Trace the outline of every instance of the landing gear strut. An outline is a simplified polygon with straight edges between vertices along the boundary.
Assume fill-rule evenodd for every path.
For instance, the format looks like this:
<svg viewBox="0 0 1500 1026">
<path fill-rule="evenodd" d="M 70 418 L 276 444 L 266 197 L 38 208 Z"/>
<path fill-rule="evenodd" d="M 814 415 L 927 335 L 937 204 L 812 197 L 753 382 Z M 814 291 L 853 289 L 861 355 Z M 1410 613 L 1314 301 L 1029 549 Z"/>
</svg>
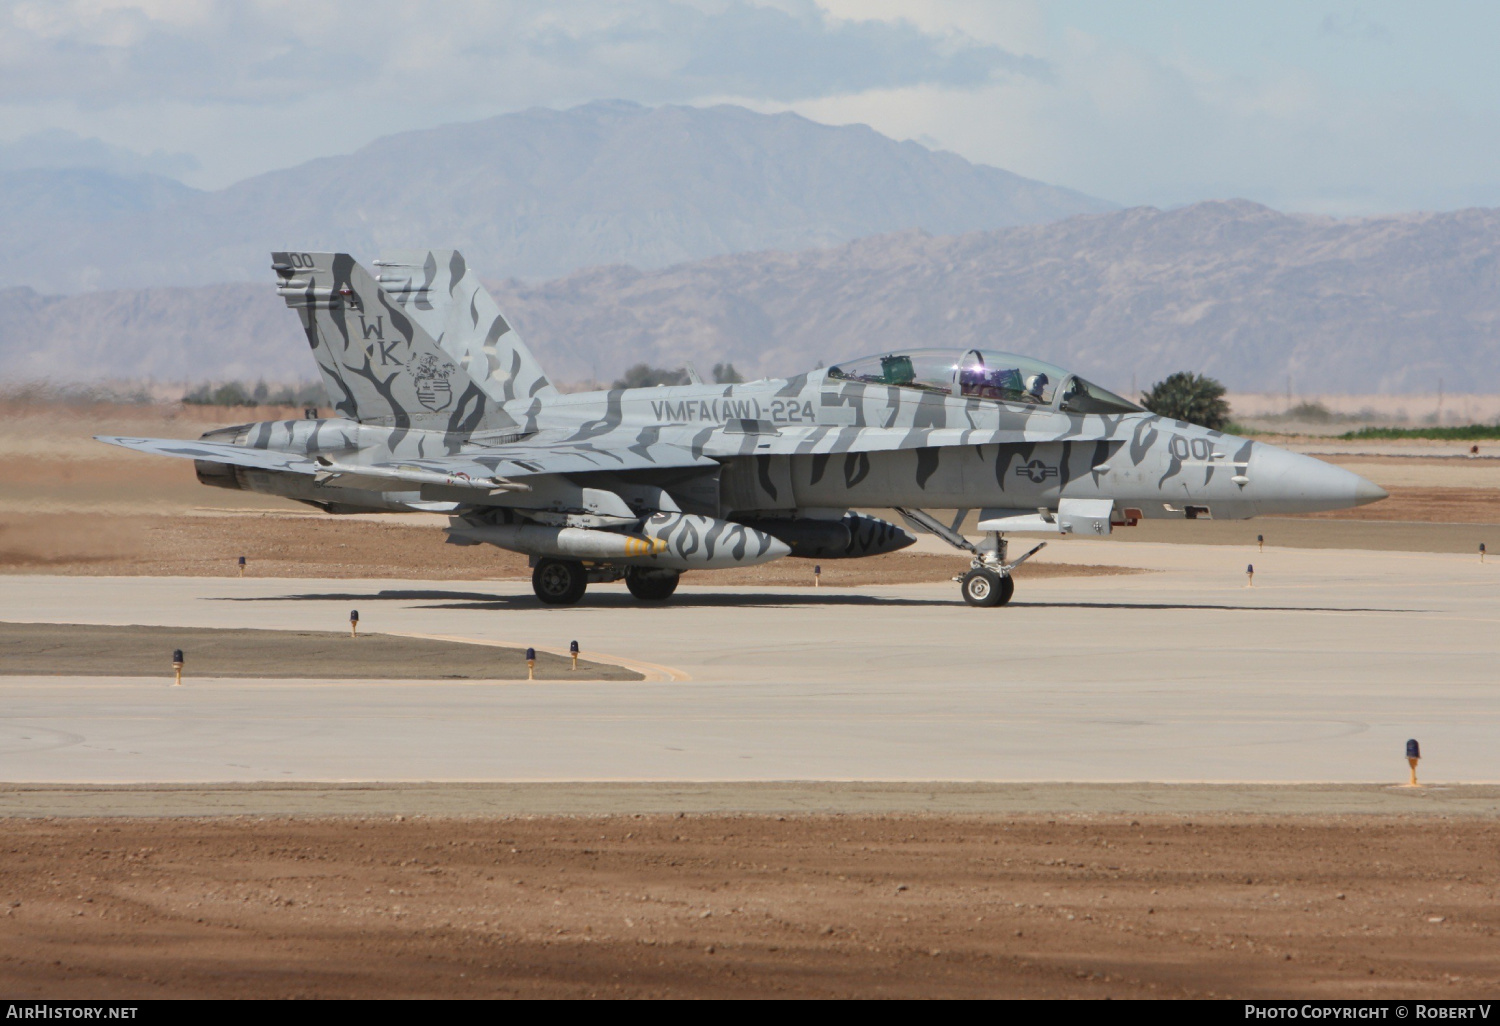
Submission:
<svg viewBox="0 0 1500 1026">
<path fill-rule="evenodd" d="M 550 605 L 575 605 L 584 595 L 588 582 L 588 572 L 581 562 L 547 557 L 538 561 L 533 572 L 532 581 L 534 592 L 542 603 Z"/>
<path fill-rule="evenodd" d="M 1007 604 L 1013 596 L 1015 587 L 1012 571 L 1045 546 L 1047 542 L 1042 542 L 1013 562 L 1007 563 L 1007 542 L 999 532 L 989 532 L 984 542 L 977 546 L 957 532 L 968 510 L 960 510 L 952 526 L 944 524 L 920 509 L 896 509 L 915 528 L 934 534 L 954 547 L 967 552 L 973 557 L 969 571 L 952 579 L 960 583 L 963 600 L 971 606 L 994 607 Z"/>
</svg>

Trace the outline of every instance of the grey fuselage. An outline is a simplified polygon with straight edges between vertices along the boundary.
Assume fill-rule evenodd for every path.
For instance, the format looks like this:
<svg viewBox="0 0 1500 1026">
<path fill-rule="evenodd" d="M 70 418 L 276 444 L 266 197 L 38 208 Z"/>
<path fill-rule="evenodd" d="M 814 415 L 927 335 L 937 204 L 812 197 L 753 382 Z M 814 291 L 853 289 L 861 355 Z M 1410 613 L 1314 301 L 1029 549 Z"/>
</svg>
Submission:
<svg viewBox="0 0 1500 1026">
<path fill-rule="evenodd" d="M 816 514 L 855 508 L 923 507 L 1030 511 L 1056 509 L 1061 498 L 1110 499 L 1119 512 L 1147 518 L 1241 518 L 1342 508 L 1384 497 L 1379 489 L 1344 469 L 1272 446 L 1144 412 L 1097 414 L 1065 412 L 1057 401 L 1043 405 L 952 395 L 928 390 L 837 380 L 818 373 L 731 385 L 696 385 L 564 394 L 512 400 L 494 411 L 503 428 L 455 432 L 429 420 L 395 426 L 331 419 L 266 422 L 205 435 L 245 446 L 337 458 L 343 465 L 461 454 L 483 462 L 487 447 L 536 439 L 589 450 L 629 449 L 649 454 L 656 445 L 681 446 L 716 467 L 606 469 L 568 475 L 578 485 L 611 488 L 639 512 L 650 512 L 659 488 L 673 497 L 679 509 L 714 517 Z M 341 511 L 473 506 L 476 494 L 433 484 L 393 491 L 324 488 L 304 476 L 200 463 L 205 482 L 281 494 Z M 569 497 L 544 490 L 488 496 L 483 506 L 568 509 Z"/>
</svg>

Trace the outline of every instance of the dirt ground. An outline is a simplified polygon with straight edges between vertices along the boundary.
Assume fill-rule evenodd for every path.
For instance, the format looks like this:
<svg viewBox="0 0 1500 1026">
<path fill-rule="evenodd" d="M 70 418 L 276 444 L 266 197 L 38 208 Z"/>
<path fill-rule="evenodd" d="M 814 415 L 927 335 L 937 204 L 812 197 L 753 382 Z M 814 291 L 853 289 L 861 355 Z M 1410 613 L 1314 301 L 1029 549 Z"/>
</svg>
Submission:
<svg viewBox="0 0 1500 1026">
<path fill-rule="evenodd" d="M 172 677 L 171 658 L 174 649 L 183 650 L 186 678 L 241 677 L 272 678 L 360 679 L 527 680 L 525 649 L 368 633 L 353 638 L 348 632 L 329 632 L 62 624 L 0 623 L 0 675 L 121 676 Z M 582 658 L 574 671 L 569 658 L 538 650 L 533 673 L 538 680 L 641 680 L 642 674 Z"/>
<path fill-rule="evenodd" d="M 0 871 L 0 988 L 11 997 L 862 997 L 1138 997 L 1485 998 L 1500 986 L 1495 820 L 1370 817 L 1020 817 L 973 819 L 908 816 L 620 816 L 483 820 L 9 820 Z"/>
</svg>

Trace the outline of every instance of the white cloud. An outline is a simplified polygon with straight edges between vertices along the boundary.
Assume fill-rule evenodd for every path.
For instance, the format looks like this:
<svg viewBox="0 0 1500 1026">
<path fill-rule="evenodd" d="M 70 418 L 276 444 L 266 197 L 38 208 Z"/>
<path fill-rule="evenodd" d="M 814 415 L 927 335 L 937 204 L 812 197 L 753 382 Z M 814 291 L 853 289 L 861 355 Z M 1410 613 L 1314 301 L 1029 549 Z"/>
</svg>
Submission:
<svg viewBox="0 0 1500 1026">
<path fill-rule="evenodd" d="M 1049 77 L 1010 77 L 963 89 L 927 83 L 816 98 L 784 105 L 759 101 L 760 110 L 788 107 L 815 119 L 835 123 L 862 122 L 897 138 L 924 138 L 975 160 L 1128 204 L 1172 205 L 1209 198 L 1247 197 L 1284 209 L 1346 214 L 1500 204 L 1500 111 L 1468 109 L 1435 89 L 1423 92 L 1346 87 L 1297 63 L 1260 59 L 1252 70 L 1182 52 L 1156 53 L 1067 26 L 1044 41 L 1033 31 L 1028 48 L 1002 37 L 1000 42 L 1049 62 Z M 1375 23 L 1357 19 L 1338 21 L 1339 31 L 1379 39 Z M 977 22 L 955 18 L 952 24 L 978 34 Z"/>
<path fill-rule="evenodd" d="M 977 160 L 1123 202 L 1167 204 L 1238 194 L 1287 208 L 1348 212 L 1500 202 L 1500 120 L 1488 50 L 1469 41 L 1484 34 L 1484 7 L 1452 6 L 1421 14 L 1381 0 L 1328 0 L 1329 10 L 1278 0 L 1254 8 L 1165 2 L 1131 9 L 1101 0 L 646 0 L 624 5 L 610 0 L 454 0 L 421 4 L 378 0 L 0 0 L 0 140 L 58 127 L 141 152 L 194 153 L 201 165 L 189 182 L 214 187 L 253 173 L 355 148 L 384 134 L 540 105 L 556 107 L 615 97 L 647 103 L 734 101 L 762 110 L 790 109 L 829 123 L 864 122 L 892 136 L 928 140 Z"/>
<path fill-rule="evenodd" d="M 603 0 L 524 0 L 503 4 L 459 0 L 441 5 L 378 0 L 313 2 L 209 0 L 0 0 L 0 139 L 58 126 L 138 149 L 195 147 L 204 168 L 198 184 L 220 184 L 249 173 L 345 149 L 396 130 L 478 117 L 534 105 L 563 106 L 598 98 L 622 97 L 643 102 L 689 102 L 714 92 L 752 95 L 784 103 L 814 96 L 932 82 L 968 89 L 999 75 L 1040 74 L 1041 65 L 955 31 L 925 32 L 911 21 L 832 16 L 808 0 L 645 0 L 627 6 Z"/>
<path fill-rule="evenodd" d="M 7 100 L 68 98 L 90 107 L 122 106 L 141 101 L 268 103 L 311 87 L 340 91 L 360 87 L 438 98 L 462 90 L 526 92 L 571 81 L 590 89 L 609 79 L 619 86 L 685 99 L 709 89 L 738 88 L 786 100 L 828 91 L 929 81 L 976 85 L 998 69 L 1025 65 L 1011 54 L 953 33 L 927 34 L 910 22 L 832 18 L 808 1 L 772 5 L 741 1 L 648 0 L 627 6 L 595 0 L 421 5 L 384 0 L 314 4 L 212 0 L 178 4 L 68 0 L 45 3 L 0 2 L 3 94 Z"/>
</svg>

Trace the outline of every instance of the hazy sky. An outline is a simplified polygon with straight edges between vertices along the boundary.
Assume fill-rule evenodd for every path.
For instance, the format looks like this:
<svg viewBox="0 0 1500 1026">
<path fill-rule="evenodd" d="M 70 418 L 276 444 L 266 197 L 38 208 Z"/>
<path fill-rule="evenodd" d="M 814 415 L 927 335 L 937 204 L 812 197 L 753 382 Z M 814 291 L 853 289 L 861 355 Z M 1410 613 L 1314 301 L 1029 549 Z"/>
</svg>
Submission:
<svg viewBox="0 0 1500 1026">
<path fill-rule="evenodd" d="M 382 134 L 542 105 L 562 107 L 600 98 L 689 103 L 736 102 L 764 111 L 790 109 L 829 123 L 865 122 L 883 132 L 1120 202 L 1165 205 L 1239 195 L 1284 209 L 1352 213 L 1500 204 L 1500 4 L 1475 2 L 1242 2 L 1082 0 L 568 0 L 485 2 L 358 0 L 0 0 L 0 167 L 61 161 L 174 174 L 199 187 L 218 187 L 251 174 L 357 148 Z"/>
</svg>

